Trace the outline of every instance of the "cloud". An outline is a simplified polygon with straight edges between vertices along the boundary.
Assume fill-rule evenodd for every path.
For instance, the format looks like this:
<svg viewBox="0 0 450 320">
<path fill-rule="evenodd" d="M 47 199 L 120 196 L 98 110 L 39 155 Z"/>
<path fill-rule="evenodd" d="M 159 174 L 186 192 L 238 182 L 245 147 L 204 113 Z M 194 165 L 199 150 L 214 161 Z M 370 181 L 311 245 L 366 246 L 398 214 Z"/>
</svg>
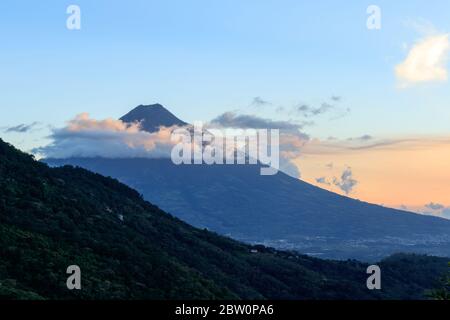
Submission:
<svg viewBox="0 0 450 320">
<path fill-rule="evenodd" d="M 449 208 L 445 208 L 442 212 L 442 216 L 446 218 L 450 219 L 450 206 Z"/>
<path fill-rule="evenodd" d="M 331 100 L 335 102 L 340 102 L 342 99 L 342 97 L 340 96 L 331 96 Z"/>
<path fill-rule="evenodd" d="M 370 135 L 366 135 L 368 134 L 364 135 L 358 138 L 359 140 L 368 141 L 366 140 L 371 140 L 374 138 Z"/>
<path fill-rule="evenodd" d="M 445 205 L 439 203 L 431 202 L 423 206 L 425 207 L 421 210 L 419 208 L 419 212 L 423 214 L 436 216 L 450 219 L 450 207 L 446 207 Z"/>
<path fill-rule="evenodd" d="M 227 112 L 209 122 L 213 126 L 218 126 L 222 128 L 245 129 L 276 129 L 280 130 L 280 153 L 286 158 L 294 158 L 298 156 L 301 149 L 310 138 L 310 136 L 300 130 L 307 124 L 290 121 L 276 121 L 252 115 L 239 115 L 233 112 Z"/>
<path fill-rule="evenodd" d="M 254 115 L 243 115 L 232 112 L 227 112 L 212 120 L 209 124 L 209 126 L 214 127 L 238 129 L 279 129 L 280 170 L 294 177 L 299 178 L 300 176 L 300 172 L 297 165 L 292 161 L 300 156 L 302 148 L 310 138 L 307 134 L 303 133 L 301 129 L 308 124 L 304 122 L 300 123 L 291 121 L 276 121 L 259 117 Z"/>
<path fill-rule="evenodd" d="M 445 206 L 441 204 L 437 203 L 430 202 L 430 203 L 424 206 L 427 208 L 433 210 L 441 210 L 445 208 Z"/>
<path fill-rule="evenodd" d="M 350 194 L 358 183 L 357 179 L 354 179 L 352 170 L 350 167 L 346 167 L 341 174 L 340 178 L 334 177 L 330 177 L 322 176 L 315 179 L 316 183 L 327 186 L 334 186 L 336 187 L 347 195 Z M 329 169 L 333 169 L 333 165 L 331 163 L 325 166 Z"/>
<path fill-rule="evenodd" d="M 365 145 L 353 146 L 348 147 L 348 150 L 365 150 L 378 148 L 387 147 L 410 141 L 411 140 L 403 139 L 405 140 L 400 139 L 396 140 L 392 139 L 387 139 L 385 140 L 384 140 L 369 144 Z M 370 139 L 365 141 L 368 141 L 372 139 Z M 360 141 L 364 141 L 365 140 L 360 140 Z"/>
<path fill-rule="evenodd" d="M 278 106 L 275 111 L 278 113 L 284 113 L 286 110 L 287 109 L 283 106 Z"/>
<path fill-rule="evenodd" d="M 366 134 L 359 137 L 353 138 L 349 138 L 346 140 L 351 141 L 368 141 L 374 139 L 373 136 Z"/>
<path fill-rule="evenodd" d="M 20 124 L 15 126 L 9 127 L 4 130 L 5 133 L 14 133 L 12 132 L 19 133 L 24 133 L 28 132 L 34 128 L 39 124 L 38 122 L 34 122 L 30 124 Z"/>
<path fill-rule="evenodd" d="M 326 177 L 320 177 L 315 179 L 317 183 L 327 185 L 331 185 L 331 183 L 327 181 Z"/>
<path fill-rule="evenodd" d="M 343 172 L 340 179 L 334 178 L 333 180 L 333 184 L 341 190 L 347 195 L 352 192 L 354 188 L 358 183 L 358 181 L 353 178 L 353 174 L 351 168 L 347 167 Z"/>
<path fill-rule="evenodd" d="M 90 118 L 89 114 L 83 113 L 70 120 L 64 128 L 58 129 L 53 129 L 50 138 L 53 142 L 46 146 L 34 149 L 33 152 L 48 158 L 91 157 L 122 158 L 142 157 L 157 158 L 170 156 L 171 149 L 175 143 L 171 141 L 171 133 L 174 128 L 168 128 L 162 127 L 158 132 L 152 133 L 140 130 L 140 124 L 136 123 L 128 124 L 121 121 L 113 119 L 97 120 Z"/>
<path fill-rule="evenodd" d="M 277 105 L 260 97 L 254 97 L 250 105 L 251 106 L 259 107 L 270 106 L 274 107 L 275 112 L 279 114 L 283 114 L 287 115 L 291 117 L 296 117 L 301 116 L 305 118 L 311 118 L 319 116 L 328 113 L 332 113 L 330 120 L 333 120 L 341 118 L 349 114 L 351 110 L 348 108 L 343 108 L 337 107 L 337 104 L 342 101 L 342 97 L 337 95 L 333 95 L 327 99 L 327 100 L 316 107 L 305 103 L 300 103 L 290 106 Z M 313 123 L 309 121 L 309 125 L 312 125 Z"/>
<path fill-rule="evenodd" d="M 302 149 L 309 140 L 309 136 L 297 130 L 296 132 L 288 132 L 281 130 L 280 133 L 280 142 L 279 146 L 280 150 L 280 170 L 296 178 L 300 178 L 301 176 L 300 170 L 294 162 L 295 159 L 299 158 L 302 152 Z"/>
<path fill-rule="evenodd" d="M 298 157 L 301 149 L 307 142 L 309 140 L 309 136 L 305 134 L 300 132 L 296 133 L 288 132 L 280 132 L 280 140 L 281 154 L 286 153 L 285 157 L 289 158 L 293 158 Z M 288 152 L 290 155 L 289 157 Z"/>
<path fill-rule="evenodd" d="M 346 116 L 351 112 L 351 108 L 338 108 L 335 104 L 331 104 L 327 102 L 323 102 L 319 107 L 314 107 L 307 104 L 302 103 L 295 105 L 291 110 L 289 114 L 300 115 L 306 118 L 311 118 L 319 116 L 324 114 L 331 113 L 331 118 L 328 120 L 334 120 L 339 119 Z M 332 96 L 331 100 L 336 103 L 340 102 L 342 98 L 338 96 Z"/>
<path fill-rule="evenodd" d="M 395 74 L 400 82 L 400 86 L 404 88 L 413 84 L 431 82 L 438 82 L 447 81 L 448 78 L 447 63 L 450 46 L 448 34 L 440 34 L 436 35 L 431 35 L 417 42 L 409 51 L 405 60 L 395 67 Z"/>
<path fill-rule="evenodd" d="M 347 154 L 350 152 L 357 152 L 369 150 L 393 150 L 397 151 L 402 150 L 423 150 L 427 149 L 431 146 L 446 146 L 450 145 L 450 139 L 447 137 L 441 137 L 437 136 L 433 137 L 416 136 L 406 137 L 379 138 L 368 135 L 364 135 L 356 138 L 349 138 L 344 140 L 333 137 L 330 137 L 325 140 L 315 139 L 310 139 L 304 147 L 303 153 L 314 155 L 319 154 Z"/>
<path fill-rule="evenodd" d="M 432 142 L 421 138 L 386 138 L 380 139 L 367 134 L 358 137 L 345 139 L 344 140 L 333 137 L 329 137 L 325 140 L 315 139 L 310 139 L 304 148 L 304 153 L 309 154 L 347 154 L 350 152 L 355 152 L 376 149 L 381 150 L 379 149 L 420 148 L 420 144 Z M 448 143 L 444 141 L 437 141 L 434 143 Z"/>
<path fill-rule="evenodd" d="M 32 153 L 48 158 L 93 157 L 116 158 L 170 158 L 172 147 L 180 141 L 172 141 L 172 131 L 179 127 L 161 127 L 158 132 L 149 133 L 141 130 L 140 123 L 126 123 L 120 120 L 111 119 L 97 120 L 91 118 L 88 113 L 83 113 L 70 120 L 64 128 L 53 128 L 49 137 L 52 141 L 49 145 L 34 149 Z M 254 129 L 267 127 L 273 129 L 281 128 L 280 133 L 280 170 L 295 177 L 300 177 L 300 172 L 297 166 L 291 161 L 298 156 L 302 147 L 309 137 L 298 130 L 299 126 L 289 122 L 277 122 L 250 116 L 241 118 L 233 116 L 223 123 L 235 128 L 237 124 L 240 129 L 247 128 L 247 124 L 255 125 Z M 191 128 L 187 125 L 186 129 Z"/>
<path fill-rule="evenodd" d="M 218 126 L 226 128 L 245 129 L 276 129 L 290 131 L 297 131 L 303 128 L 307 123 L 298 123 L 291 121 L 276 121 L 259 117 L 252 115 L 240 115 L 234 112 L 230 111 L 222 114 L 211 121 L 210 124 L 213 126 Z"/>
<path fill-rule="evenodd" d="M 280 153 L 280 170 L 296 178 L 300 178 L 300 170 L 294 162 L 295 159 L 299 158 L 302 152 L 302 149 L 309 139 L 309 137 L 302 133 L 294 133 L 284 132 L 280 131 L 280 141 L 279 145 Z"/>
<path fill-rule="evenodd" d="M 251 103 L 251 106 L 261 106 L 272 105 L 272 103 L 258 96 L 259 97 L 254 97 Z"/>
<path fill-rule="evenodd" d="M 283 158 L 280 158 L 280 171 L 281 171 L 295 178 L 301 178 L 301 173 L 298 167 L 289 159 Z"/>
<path fill-rule="evenodd" d="M 300 104 L 294 107 L 294 111 L 304 116 L 305 117 L 310 117 L 319 115 L 327 112 L 333 109 L 335 107 L 334 106 L 328 103 L 323 103 L 318 107 L 312 107 L 306 104 Z"/>
</svg>

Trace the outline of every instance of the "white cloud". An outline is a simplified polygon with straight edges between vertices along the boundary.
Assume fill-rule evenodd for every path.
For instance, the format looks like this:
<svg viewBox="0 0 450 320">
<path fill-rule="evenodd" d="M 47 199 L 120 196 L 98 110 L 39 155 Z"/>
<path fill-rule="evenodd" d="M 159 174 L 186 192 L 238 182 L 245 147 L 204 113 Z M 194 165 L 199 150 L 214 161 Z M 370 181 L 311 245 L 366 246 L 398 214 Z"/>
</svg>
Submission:
<svg viewBox="0 0 450 320">
<path fill-rule="evenodd" d="M 409 51 L 406 59 L 395 67 L 395 72 L 402 88 L 415 84 L 429 82 L 438 82 L 447 81 L 448 77 L 447 64 L 448 56 L 450 48 L 449 38 L 449 34 L 441 34 L 437 35 L 432 35 L 425 38 L 416 43 Z"/>
<path fill-rule="evenodd" d="M 48 158 L 91 157 L 122 158 L 145 157 L 152 158 L 169 157 L 172 148 L 175 143 L 171 139 L 172 130 L 176 127 L 167 128 L 162 126 L 157 132 L 151 133 L 141 130 L 139 123 L 128 124 L 118 120 L 112 119 L 98 120 L 90 118 L 89 114 L 83 113 L 70 120 L 64 128 L 54 129 L 50 137 L 52 143 L 44 147 L 38 148 L 33 150 L 35 154 L 44 156 Z"/>
<path fill-rule="evenodd" d="M 50 137 L 51 143 L 45 146 L 33 149 L 33 153 L 39 157 L 51 158 L 92 157 L 115 158 L 170 158 L 173 147 L 182 141 L 172 138 L 172 131 L 180 127 L 175 126 L 169 127 L 160 127 L 158 131 L 150 133 L 141 129 L 141 123 L 128 123 L 110 118 L 101 120 L 92 119 L 88 113 L 82 113 L 67 122 L 66 127 L 53 129 Z M 299 178 L 300 172 L 297 166 L 291 161 L 300 156 L 300 150 L 309 137 L 298 130 L 295 124 L 288 122 L 276 122 L 251 116 L 239 118 L 236 123 L 230 123 L 245 128 L 247 122 L 261 127 L 265 124 L 273 126 L 279 125 L 288 129 L 280 134 L 279 148 L 280 154 L 280 170 L 292 176 Z M 211 134 L 219 134 L 221 130 L 208 129 Z M 230 116 L 226 119 L 233 120 L 235 116 Z M 194 148 L 202 147 L 194 143 Z M 238 151 L 243 151 L 238 147 L 233 146 Z M 184 129 L 190 129 L 188 124 Z"/>
</svg>

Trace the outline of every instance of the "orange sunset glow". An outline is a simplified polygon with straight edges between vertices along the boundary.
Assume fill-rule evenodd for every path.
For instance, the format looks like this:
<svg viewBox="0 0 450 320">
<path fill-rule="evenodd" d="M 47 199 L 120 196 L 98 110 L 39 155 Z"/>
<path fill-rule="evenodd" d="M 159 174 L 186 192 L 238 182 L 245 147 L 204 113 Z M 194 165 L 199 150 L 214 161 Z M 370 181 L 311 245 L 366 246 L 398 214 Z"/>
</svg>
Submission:
<svg viewBox="0 0 450 320">
<path fill-rule="evenodd" d="M 449 205 L 450 186 L 448 182 L 450 178 L 450 142 L 443 138 L 422 138 L 418 139 L 405 139 L 391 142 L 385 145 L 376 143 L 367 147 L 349 147 L 338 143 L 332 144 L 324 144 L 316 140 L 305 146 L 303 154 L 296 162 L 302 173 L 302 179 L 326 189 L 342 193 L 331 181 L 340 174 L 345 167 L 351 167 L 354 178 L 359 182 L 348 196 L 361 200 L 393 207 L 400 207 L 405 204 L 411 210 L 418 210 L 431 202 Z M 316 179 L 324 176 L 329 183 L 318 183 Z"/>
</svg>

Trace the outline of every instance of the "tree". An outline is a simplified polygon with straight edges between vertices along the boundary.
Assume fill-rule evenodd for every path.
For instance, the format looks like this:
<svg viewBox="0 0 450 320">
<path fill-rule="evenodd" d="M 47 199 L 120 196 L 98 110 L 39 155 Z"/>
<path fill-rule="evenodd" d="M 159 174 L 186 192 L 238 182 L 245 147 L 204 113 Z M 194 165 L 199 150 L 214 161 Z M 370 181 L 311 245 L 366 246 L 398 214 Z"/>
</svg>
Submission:
<svg viewBox="0 0 450 320">
<path fill-rule="evenodd" d="M 444 276 L 442 280 L 442 284 L 441 288 L 436 289 L 432 291 L 431 295 L 430 295 L 432 299 L 439 300 L 450 300 L 450 271 L 449 271 L 446 276 Z M 448 264 L 450 269 L 450 261 Z"/>
</svg>

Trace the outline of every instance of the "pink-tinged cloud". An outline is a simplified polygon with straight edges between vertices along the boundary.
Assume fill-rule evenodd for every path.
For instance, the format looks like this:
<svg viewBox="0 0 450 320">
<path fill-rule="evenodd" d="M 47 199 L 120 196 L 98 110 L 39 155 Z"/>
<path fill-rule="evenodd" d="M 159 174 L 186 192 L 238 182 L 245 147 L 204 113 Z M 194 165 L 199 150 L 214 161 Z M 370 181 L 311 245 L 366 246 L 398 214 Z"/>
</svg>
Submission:
<svg viewBox="0 0 450 320">
<path fill-rule="evenodd" d="M 158 132 L 152 133 L 141 131 L 139 123 L 128 124 L 119 120 L 111 119 L 99 120 L 93 119 L 86 113 L 82 113 L 69 121 L 65 127 L 60 129 L 54 129 L 50 137 L 52 141 L 50 145 L 33 150 L 34 152 L 49 158 L 90 157 L 121 158 L 140 157 L 155 158 L 168 157 L 175 142 L 171 141 L 171 134 L 174 128 L 161 127 Z"/>
<path fill-rule="evenodd" d="M 52 141 L 49 145 L 34 149 L 34 153 L 41 157 L 52 158 L 91 157 L 116 158 L 170 158 L 173 147 L 181 141 L 172 137 L 173 131 L 180 127 L 160 127 L 158 132 L 151 133 L 141 130 L 140 123 L 128 123 L 110 118 L 102 120 L 97 120 L 90 117 L 88 113 L 81 113 L 67 123 L 66 127 L 54 129 L 49 137 Z M 285 172 L 295 177 L 299 177 L 300 173 L 298 169 L 291 161 L 299 156 L 301 148 L 308 138 L 300 132 L 296 133 L 293 129 L 280 134 L 280 170 Z M 201 149 L 202 145 L 190 144 L 188 145 L 195 150 Z M 184 128 L 189 130 L 193 128 L 188 125 Z M 239 147 L 232 146 L 239 152 Z"/>
</svg>

